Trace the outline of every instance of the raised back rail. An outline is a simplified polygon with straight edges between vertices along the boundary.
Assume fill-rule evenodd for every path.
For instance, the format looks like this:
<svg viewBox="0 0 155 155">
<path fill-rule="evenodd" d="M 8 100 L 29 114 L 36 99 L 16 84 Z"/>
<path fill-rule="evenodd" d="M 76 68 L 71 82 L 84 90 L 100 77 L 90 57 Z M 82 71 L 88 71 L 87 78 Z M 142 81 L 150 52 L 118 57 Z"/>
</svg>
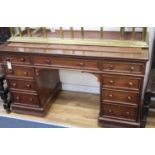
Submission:
<svg viewBox="0 0 155 155">
<path fill-rule="evenodd" d="M 148 47 L 147 42 L 147 28 L 145 27 L 121 27 L 114 31 L 115 30 L 106 30 L 106 28 L 102 27 L 98 28 L 98 30 L 90 30 L 87 28 L 82 27 L 78 29 L 76 29 L 73 27 L 71 27 L 67 29 L 62 27 L 58 28 L 54 28 L 40 27 L 36 28 L 26 27 L 10 27 L 11 38 L 8 40 L 11 42 L 16 42 L 37 43 L 58 44 L 66 44 L 85 45 L 89 45 L 106 46 L 127 47 L 139 47 L 146 48 Z"/>
</svg>

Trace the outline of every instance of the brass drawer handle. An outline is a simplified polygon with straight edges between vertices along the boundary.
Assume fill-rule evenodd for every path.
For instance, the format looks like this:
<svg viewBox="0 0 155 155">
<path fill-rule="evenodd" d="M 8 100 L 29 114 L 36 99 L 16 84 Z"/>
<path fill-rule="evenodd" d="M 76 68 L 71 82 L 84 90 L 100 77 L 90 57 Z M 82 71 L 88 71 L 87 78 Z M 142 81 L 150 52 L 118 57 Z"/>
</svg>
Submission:
<svg viewBox="0 0 155 155">
<path fill-rule="evenodd" d="M 129 86 L 133 86 L 134 85 L 133 82 L 129 82 Z"/>
<path fill-rule="evenodd" d="M 114 96 L 111 94 L 110 93 L 109 98 L 112 98 Z"/>
<path fill-rule="evenodd" d="M 13 83 L 12 86 L 15 87 L 17 86 L 17 83 Z"/>
<path fill-rule="evenodd" d="M 126 112 L 126 115 L 130 115 L 130 112 Z"/>
<path fill-rule="evenodd" d="M 111 113 L 112 113 L 112 109 L 109 109 L 108 112 Z"/>
<path fill-rule="evenodd" d="M 130 68 L 131 71 L 134 71 L 135 69 L 134 65 L 133 67 L 132 65 Z"/>
<path fill-rule="evenodd" d="M 28 72 L 24 72 L 24 75 L 28 75 Z"/>
<path fill-rule="evenodd" d="M 19 95 L 18 97 L 17 95 L 16 100 L 19 101 L 20 99 Z"/>
<path fill-rule="evenodd" d="M 114 84 L 114 81 L 112 80 L 109 81 L 110 84 Z"/>
<path fill-rule="evenodd" d="M 81 66 L 82 68 L 85 64 L 82 62 L 78 64 Z"/>
<path fill-rule="evenodd" d="M 39 71 L 37 69 L 35 72 L 36 76 L 39 76 Z"/>
<path fill-rule="evenodd" d="M 130 96 L 128 96 L 128 100 L 131 101 L 132 99 L 132 97 Z"/>
<path fill-rule="evenodd" d="M 20 62 L 24 62 L 25 60 L 26 59 L 22 57 L 20 60 L 22 61 Z"/>
<path fill-rule="evenodd" d="M 51 64 L 51 60 L 47 59 L 46 61 L 45 59 L 45 63 L 49 64 L 50 62 Z"/>
<path fill-rule="evenodd" d="M 115 66 L 111 65 L 109 67 L 110 70 L 114 69 L 114 67 Z"/>
<path fill-rule="evenodd" d="M 33 98 L 29 98 L 29 101 L 32 102 L 33 100 Z"/>
<path fill-rule="evenodd" d="M 31 88 L 31 85 L 29 84 L 26 85 L 27 88 Z"/>
</svg>

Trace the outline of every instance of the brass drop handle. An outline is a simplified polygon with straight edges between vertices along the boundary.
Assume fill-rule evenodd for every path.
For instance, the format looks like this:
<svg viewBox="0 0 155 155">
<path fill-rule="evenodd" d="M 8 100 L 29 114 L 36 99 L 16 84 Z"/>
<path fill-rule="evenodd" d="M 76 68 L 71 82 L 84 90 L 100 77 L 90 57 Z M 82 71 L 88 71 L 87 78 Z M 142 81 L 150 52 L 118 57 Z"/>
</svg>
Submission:
<svg viewBox="0 0 155 155">
<path fill-rule="evenodd" d="M 128 96 L 128 100 L 131 101 L 132 97 L 130 96 Z"/>
<path fill-rule="evenodd" d="M 133 71 L 135 70 L 135 67 L 133 66 L 131 66 L 130 70 Z"/>
<path fill-rule="evenodd" d="M 13 83 L 12 86 L 15 87 L 18 85 L 15 83 Z"/>
<path fill-rule="evenodd" d="M 19 101 L 20 99 L 19 95 L 18 97 L 17 95 L 16 100 Z"/>
<path fill-rule="evenodd" d="M 29 84 L 25 85 L 28 87 L 26 88 L 31 88 L 31 85 Z"/>
<path fill-rule="evenodd" d="M 29 101 L 32 102 L 33 100 L 33 98 L 29 98 Z"/>
<path fill-rule="evenodd" d="M 129 82 L 129 86 L 133 86 L 133 82 Z"/>
<path fill-rule="evenodd" d="M 111 98 L 114 96 L 111 94 L 108 96 Z"/>
<path fill-rule="evenodd" d="M 23 56 L 20 60 L 22 61 L 20 62 L 24 62 L 25 60 L 25 58 Z"/>
</svg>

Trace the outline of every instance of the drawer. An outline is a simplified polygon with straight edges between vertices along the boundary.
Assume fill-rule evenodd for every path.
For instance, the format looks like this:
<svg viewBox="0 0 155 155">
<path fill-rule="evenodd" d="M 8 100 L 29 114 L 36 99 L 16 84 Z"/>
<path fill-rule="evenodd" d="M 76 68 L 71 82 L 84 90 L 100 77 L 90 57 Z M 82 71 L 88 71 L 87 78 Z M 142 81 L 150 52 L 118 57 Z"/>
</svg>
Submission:
<svg viewBox="0 0 155 155">
<path fill-rule="evenodd" d="M 102 70 L 104 71 L 108 71 L 108 72 L 112 71 L 113 73 L 113 71 L 117 72 L 130 73 L 144 74 L 144 68 L 145 68 L 143 64 L 139 63 L 132 63 L 118 62 L 108 61 L 104 61 L 102 64 Z"/>
<path fill-rule="evenodd" d="M 34 64 L 39 65 L 51 65 L 52 59 L 50 57 L 46 57 L 42 56 L 44 57 L 34 57 L 33 60 Z"/>
<path fill-rule="evenodd" d="M 103 103 L 103 115 L 105 116 L 114 118 L 119 119 L 124 119 L 136 121 L 137 119 L 137 111 L 138 109 L 132 106 L 127 106 L 116 104 Z"/>
<path fill-rule="evenodd" d="M 15 92 L 11 93 L 11 94 L 13 101 L 14 102 L 20 104 L 33 105 L 31 106 L 35 105 L 39 105 L 39 102 L 38 97 L 39 96 L 30 94 L 22 93 L 16 93 Z"/>
<path fill-rule="evenodd" d="M 110 87 L 119 88 L 130 89 L 134 89 L 139 90 L 141 85 L 141 79 L 139 78 L 130 77 L 126 76 L 119 76 L 103 75 L 102 78 L 102 86 L 105 87 Z"/>
<path fill-rule="evenodd" d="M 4 62 L 9 61 L 12 63 L 16 63 L 19 64 L 17 63 L 24 64 L 30 64 L 31 63 L 30 58 L 29 56 L 25 56 L 11 55 L 6 55 L 2 57 L 3 61 L 6 61 Z"/>
<path fill-rule="evenodd" d="M 113 90 L 111 89 L 102 89 L 102 97 L 103 101 L 114 102 L 127 103 L 138 104 L 139 98 L 139 93 L 128 91 Z"/>
<path fill-rule="evenodd" d="M 31 90 L 36 90 L 36 86 L 34 82 L 33 81 L 29 81 L 17 80 L 8 80 L 9 87 L 12 89 L 19 89 L 24 90 L 28 90 L 33 91 Z"/>
<path fill-rule="evenodd" d="M 34 75 L 34 69 L 29 67 L 14 66 L 13 65 L 11 70 L 6 67 L 8 66 L 5 66 L 5 69 L 7 76 L 11 76 L 22 77 L 33 77 Z"/>
<path fill-rule="evenodd" d="M 73 68 L 73 69 L 75 68 L 86 69 L 99 70 L 98 62 L 94 60 L 89 60 L 77 59 L 61 58 L 53 58 L 52 63 L 52 65 L 63 67 Z"/>
</svg>

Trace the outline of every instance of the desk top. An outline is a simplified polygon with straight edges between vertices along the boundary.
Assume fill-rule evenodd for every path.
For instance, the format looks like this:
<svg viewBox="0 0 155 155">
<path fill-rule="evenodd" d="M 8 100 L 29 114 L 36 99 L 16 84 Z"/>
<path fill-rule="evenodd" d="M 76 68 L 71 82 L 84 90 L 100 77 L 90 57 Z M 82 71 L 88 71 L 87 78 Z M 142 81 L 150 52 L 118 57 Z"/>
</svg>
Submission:
<svg viewBox="0 0 155 155">
<path fill-rule="evenodd" d="M 0 45 L 0 52 L 9 52 L 13 53 L 17 52 L 23 54 L 21 53 L 34 54 L 43 54 L 71 56 L 94 57 L 92 58 L 109 58 L 124 59 L 143 60 L 145 61 L 148 60 L 148 49 L 146 48 L 137 48 L 117 47 L 113 47 L 103 46 L 105 47 L 98 46 L 94 46 L 74 45 L 66 45 L 48 44 L 44 44 L 16 43 L 5 43 L 7 44 Z"/>
</svg>

